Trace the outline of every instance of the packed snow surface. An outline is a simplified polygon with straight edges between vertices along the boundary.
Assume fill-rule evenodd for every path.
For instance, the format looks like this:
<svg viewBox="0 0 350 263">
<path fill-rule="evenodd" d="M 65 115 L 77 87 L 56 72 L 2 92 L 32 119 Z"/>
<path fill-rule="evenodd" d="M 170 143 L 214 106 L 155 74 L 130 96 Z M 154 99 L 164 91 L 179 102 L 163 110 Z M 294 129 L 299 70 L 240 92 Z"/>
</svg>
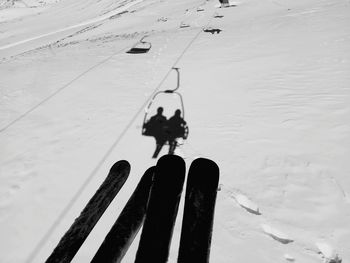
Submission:
<svg viewBox="0 0 350 263">
<path fill-rule="evenodd" d="M 346 0 L 242 0 L 228 8 L 217 8 L 218 2 L 213 0 L 85 0 L 37 1 L 1 1 L 0 20 L 0 250 L 1 263 L 44 262 L 106 176 L 110 167 L 118 160 L 125 159 L 131 163 L 131 173 L 125 185 L 75 257 L 73 262 L 90 262 L 95 253 L 146 169 L 157 162 L 151 157 L 155 148 L 154 138 L 141 136 L 141 128 L 146 106 L 154 92 L 176 87 L 176 74 L 171 68 L 180 67 L 181 83 L 179 91 L 184 99 L 185 117 L 190 129 L 189 137 L 176 153 L 186 158 L 187 168 L 196 157 L 213 159 L 220 166 L 220 188 L 217 198 L 210 262 L 217 263 L 237 262 L 264 263 L 293 261 L 310 263 L 323 262 L 328 249 L 316 245 L 320 240 L 331 247 L 344 262 L 350 262 L 350 46 L 350 2 Z M 153 105 L 163 105 L 165 116 L 170 117 L 175 109 L 181 107 L 178 98 L 170 95 L 158 99 Z M 182 214 L 182 199 L 168 262 L 176 262 Z M 135 55 L 124 53 L 143 37 L 153 45 L 148 53 Z M 125 257 L 123 262 L 133 262 L 138 244 L 138 236 Z M 281 233 L 294 242 L 279 242 Z M 247 213 L 247 208 L 259 209 L 260 213 Z M 235 198 L 237 193 L 243 195 L 239 203 Z M 204 27 L 218 30 L 203 32 Z M 166 145 L 160 154 L 167 154 Z"/>
</svg>

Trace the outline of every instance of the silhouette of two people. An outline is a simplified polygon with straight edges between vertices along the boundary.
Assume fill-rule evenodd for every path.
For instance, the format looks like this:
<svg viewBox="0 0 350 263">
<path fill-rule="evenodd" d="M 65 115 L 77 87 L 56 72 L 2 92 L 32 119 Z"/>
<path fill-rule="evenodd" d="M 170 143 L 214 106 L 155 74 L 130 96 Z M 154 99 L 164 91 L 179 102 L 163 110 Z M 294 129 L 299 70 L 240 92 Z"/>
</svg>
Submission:
<svg viewBox="0 0 350 263">
<path fill-rule="evenodd" d="M 174 154 L 175 149 L 178 145 L 177 139 L 182 138 L 187 139 L 188 129 L 187 124 L 181 116 L 181 110 L 177 109 L 172 117 L 168 120 L 163 114 L 163 108 L 159 107 L 157 110 L 157 114 L 151 117 L 149 121 L 144 125 L 143 132 L 144 135 L 153 136 L 156 141 L 156 148 L 152 158 L 157 158 L 157 157 L 165 143 L 168 142 L 169 144 L 169 154 Z"/>
</svg>

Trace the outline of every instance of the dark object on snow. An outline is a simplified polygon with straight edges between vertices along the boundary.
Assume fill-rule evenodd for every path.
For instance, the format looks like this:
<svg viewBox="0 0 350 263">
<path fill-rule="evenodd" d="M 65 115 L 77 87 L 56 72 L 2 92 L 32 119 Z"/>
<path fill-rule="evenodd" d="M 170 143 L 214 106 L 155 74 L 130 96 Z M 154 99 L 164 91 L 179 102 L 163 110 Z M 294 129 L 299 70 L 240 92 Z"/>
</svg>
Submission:
<svg viewBox="0 0 350 263">
<path fill-rule="evenodd" d="M 96 254 L 91 262 L 120 263 L 143 223 L 142 232 L 136 256 L 135 263 L 163 263 L 167 262 L 173 231 L 185 178 L 185 162 L 181 157 L 174 155 L 166 155 L 159 159 L 156 166 L 147 170 Z M 208 159 L 199 158 L 192 162 L 188 176 L 178 262 L 183 263 L 195 262 L 208 263 L 213 225 L 214 212 L 219 173 L 219 169 L 215 163 Z M 130 164 L 126 161 L 120 161 L 113 165 L 107 178 L 70 228 L 46 262 L 59 262 L 67 263 L 71 261 L 78 250 L 113 198 L 123 185 L 130 171 Z"/>
<path fill-rule="evenodd" d="M 184 181 L 185 177 L 185 162 L 181 157 L 174 155 L 165 155 L 159 159 L 156 166 L 153 185 L 150 196 L 144 224 L 135 261 L 135 263 L 150 263 L 148 262 L 158 263 L 167 262 L 174 225 L 176 218 Z"/>
<path fill-rule="evenodd" d="M 218 34 L 223 30 L 219 29 L 214 28 L 216 29 L 212 28 L 207 28 L 203 29 L 204 32 L 208 32 L 212 34 L 215 34 L 216 33 Z"/>
<path fill-rule="evenodd" d="M 119 263 L 123 258 L 138 232 L 144 221 L 145 216 L 154 173 L 155 167 L 150 167 L 145 173 L 141 179 L 134 192 L 127 203 L 113 226 L 95 255 L 91 263 Z"/>
<path fill-rule="evenodd" d="M 92 230 L 107 208 L 117 194 L 118 193 L 128 177 L 130 170 L 130 165 L 127 161 L 123 160 L 115 163 L 110 170 L 108 176 L 85 207 L 79 216 L 62 238 L 52 253 L 46 261 L 46 263 L 67 263 L 71 261 Z"/>
<path fill-rule="evenodd" d="M 228 1 L 230 0 L 219 0 L 220 4 L 221 4 L 220 7 L 221 8 L 233 7 L 237 6 L 236 4 L 232 4 Z"/>
<path fill-rule="evenodd" d="M 143 122 L 142 129 L 142 135 L 147 136 L 151 136 L 155 138 L 156 142 L 156 149 L 152 157 L 156 158 L 164 145 L 168 142 L 169 146 L 169 154 L 173 154 L 175 149 L 178 145 L 177 139 L 181 138 L 186 140 L 188 136 L 189 130 L 188 126 L 184 120 L 185 116 L 184 111 L 184 105 L 182 97 L 180 93 L 176 91 L 180 85 L 180 74 L 178 68 L 173 68 L 177 73 L 177 85 L 175 89 L 162 91 L 158 91 L 151 99 L 147 107 Z M 176 122 L 173 117 L 169 119 L 170 122 L 167 121 L 166 117 L 162 115 L 163 111 L 162 107 L 157 108 L 157 114 L 153 116 L 148 120 L 148 113 L 153 103 L 157 98 L 159 94 L 167 94 L 171 95 L 176 94 L 179 101 L 181 105 L 181 110 L 177 109 L 175 113 L 177 121 L 181 117 L 182 121 L 178 122 L 178 126 L 176 127 Z"/>
<path fill-rule="evenodd" d="M 166 127 L 166 123 L 167 121 L 166 117 L 162 115 L 163 113 L 163 109 L 164 108 L 160 107 L 157 110 L 157 114 L 151 117 L 149 121 L 144 124 L 143 128 L 144 132 L 143 134 L 147 136 L 152 136 L 155 138 L 156 142 L 156 149 L 153 155 L 153 158 L 157 158 L 157 157 L 163 146 L 166 143 L 167 139 L 167 135 L 165 131 Z"/>
<path fill-rule="evenodd" d="M 181 110 L 177 109 L 174 114 L 167 122 L 165 131 L 167 135 L 167 139 L 169 143 L 169 154 L 174 154 L 174 152 L 177 146 L 177 138 L 182 138 L 186 139 L 188 134 L 188 127 L 186 123 L 182 117 L 181 116 Z"/>
<path fill-rule="evenodd" d="M 215 15 L 214 13 L 214 18 L 223 18 L 224 16 L 216 13 Z"/>
<path fill-rule="evenodd" d="M 219 177 L 219 168 L 216 163 L 211 160 L 202 158 L 198 158 L 192 162 L 189 171 L 187 181 L 185 201 L 183 219 L 178 260 L 178 263 L 194 263 L 192 262 L 208 263 L 209 259 L 213 224 L 215 206 Z"/>
<path fill-rule="evenodd" d="M 180 28 L 185 28 L 190 27 L 190 25 L 186 23 L 182 22 L 180 25 Z"/>
<path fill-rule="evenodd" d="M 143 39 L 148 36 L 144 36 L 143 38 L 128 51 L 125 53 L 134 54 L 139 54 L 146 53 L 150 50 L 152 46 L 150 42 L 147 42 L 143 40 Z"/>
</svg>

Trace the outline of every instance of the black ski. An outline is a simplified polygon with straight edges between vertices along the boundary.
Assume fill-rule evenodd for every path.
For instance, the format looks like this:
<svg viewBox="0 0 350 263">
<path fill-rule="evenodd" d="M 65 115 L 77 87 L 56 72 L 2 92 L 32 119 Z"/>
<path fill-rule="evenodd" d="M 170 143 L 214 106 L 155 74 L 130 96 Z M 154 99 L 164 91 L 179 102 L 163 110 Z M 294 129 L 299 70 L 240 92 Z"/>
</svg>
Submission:
<svg viewBox="0 0 350 263">
<path fill-rule="evenodd" d="M 91 263 L 119 263 L 123 258 L 142 225 L 146 214 L 148 200 L 153 178 L 155 167 L 150 167 L 145 173 L 141 179 L 134 192 L 125 206 L 121 213 L 92 260 Z"/>
<path fill-rule="evenodd" d="M 178 263 L 209 263 L 209 258 L 214 214 L 217 191 L 219 176 L 219 169 L 215 162 L 208 159 L 198 158 L 192 162 L 189 170 L 186 189 L 184 211 L 181 234 L 178 259 Z"/>
<path fill-rule="evenodd" d="M 46 263 L 51 263 L 55 262 L 64 263 L 72 262 L 71 261 L 98 221 L 114 198 L 120 190 L 128 177 L 130 170 L 130 165 L 127 161 L 123 160 L 113 164 L 107 177 L 100 187 L 85 207 L 79 216 L 62 238 L 52 253 L 46 261 Z"/>
<path fill-rule="evenodd" d="M 174 155 L 165 155 L 158 160 L 155 171 L 154 180 L 150 196 L 144 224 L 142 231 L 138 249 L 136 256 L 135 263 L 163 263 L 167 262 L 171 240 L 175 222 L 182 190 L 185 176 L 185 162 L 181 157 Z"/>
</svg>

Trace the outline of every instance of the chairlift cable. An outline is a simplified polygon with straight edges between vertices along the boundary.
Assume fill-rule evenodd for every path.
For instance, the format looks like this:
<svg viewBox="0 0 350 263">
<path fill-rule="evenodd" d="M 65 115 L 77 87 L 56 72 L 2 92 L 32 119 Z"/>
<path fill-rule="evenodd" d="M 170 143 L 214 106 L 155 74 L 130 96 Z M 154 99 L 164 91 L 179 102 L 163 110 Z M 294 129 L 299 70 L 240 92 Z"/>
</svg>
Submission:
<svg viewBox="0 0 350 263">
<path fill-rule="evenodd" d="M 49 229 L 33 250 L 26 261 L 26 263 L 31 263 L 41 250 L 52 234 L 56 229 L 66 215 L 80 196 L 90 182 L 97 173 L 103 164 L 116 147 L 135 121 L 139 115 L 146 106 L 148 102 L 152 97 L 160 88 L 175 67 L 182 58 L 186 52 L 192 45 L 202 32 L 202 27 L 191 40 L 185 48 L 180 54 L 175 61 L 163 78 L 156 87 L 151 95 L 147 98 L 128 123 L 119 135 L 100 160 L 87 178 L 77 192 L 73 197 L 68 204 L 59 215 L 52 226 Z M 1 132 L 8 128 L 16 122 L 23 118 L 37 108 L 50 99 L 63 89 L 67 87 L 76 80 L 82 76 L 86 74 L 93 69 L 106 62 L 114 56 L 119 53 L 120 53 L 128 48 L 123 48 L 123 49 L 113 54 L 106 59 L 97 64 L 84 72 L 50 96 L 22 115 L 22 117 L 18 118 L 9 125 L 2 129 L 0 131 Z M 214 17 L 212 16 L 206 26 L 208 26 Z"/>
</svg>

